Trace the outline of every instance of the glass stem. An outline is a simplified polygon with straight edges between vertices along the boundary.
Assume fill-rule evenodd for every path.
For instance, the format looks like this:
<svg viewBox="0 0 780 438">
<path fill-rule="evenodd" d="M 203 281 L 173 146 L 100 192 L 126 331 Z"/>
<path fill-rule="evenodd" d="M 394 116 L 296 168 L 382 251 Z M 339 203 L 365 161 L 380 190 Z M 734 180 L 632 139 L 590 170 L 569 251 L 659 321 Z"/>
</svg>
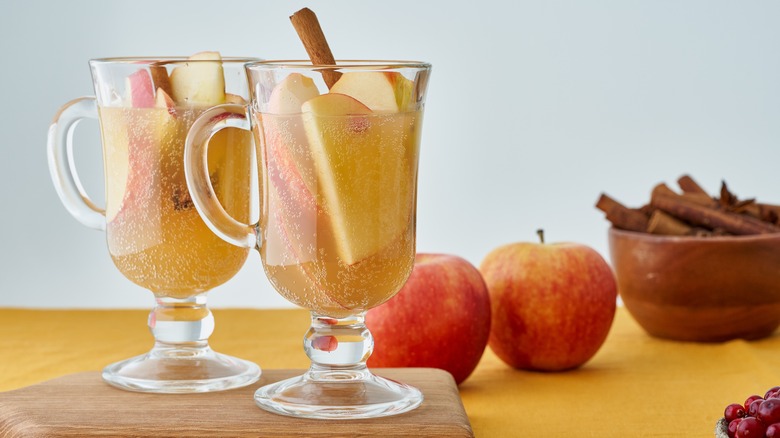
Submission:
<svg viewBox="0 0 780 438">
<path fill-rule="evenodd" d="M 191 297 L 179 299 L 175 298 L 156 296 L 156 305 L 149 314 L 148 325 L 156 341 L 155 349 L 203 349 L 208 348 L 208 339 L 214 329 L 214 318 L 206 303 L 207 299 L 205 293 Z"/>
<path fill-rule="evenodd" d="M 364 378 L 368 373 L 366 363 L 373 350 L 373 338 L 365 323 L 365 312 L 341 318 L 330 317 L 312 312 L 312 324 L 304 339 L 304 349 L 312 363 L 307 378 L 318 380 L 347 380 Z"/>
</svg>

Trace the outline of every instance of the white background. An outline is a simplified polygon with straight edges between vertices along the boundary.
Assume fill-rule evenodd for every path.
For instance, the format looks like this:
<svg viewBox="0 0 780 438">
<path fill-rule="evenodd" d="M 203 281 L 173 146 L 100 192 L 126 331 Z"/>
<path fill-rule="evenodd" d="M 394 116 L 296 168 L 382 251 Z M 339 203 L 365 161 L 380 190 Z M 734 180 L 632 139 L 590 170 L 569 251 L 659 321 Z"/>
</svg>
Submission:
<svg viewBox="0 0 780 438">
<path fill-rule="evenodd" d="M 49 307 L 150 307 L 152 295 L 129 282 L 112 265 L 102 233 L 84 228 L 68 215 L 56 196 L 46 168 L 45 143 L 48 124 L 60 105 L 77 96 L 92 94 L 88 58 L 137 55 L 186 55 L 205 50 L 218 50 L 225 54 L 293 59 L 306 55 L 287 17 L 304 5 L 316 10 L 337 58 L 419 59 L 433 63 L 423 138 L 418 207 L 418 251 L 456 253 L 477 265 L 490 249 L 508 242 L 535 239 L 534 229 L 544 227 L 550 241 L 577 241 L 592 246 L 607 257 L 606 222 L 593 205 L 602 190 L 631 206 L 642 204 L 657 181 L 671 182 L 687 171 L 712 191 L 724 177 L 737 194 L 780 204 L 780 3 L 771 1 L 656 0 L 524 1 L 273 1 L 4 1 L 0 10 L 0 182 L 0 306 Z M 237 277 L 210 293 L 213 307 L 288 307 L 267 283 L 255 252 Z M 103 200 L 102 166 L 97 123 L 82 123 L 77 134 L 77 162 L 87 189 L 99 203 Z"/>
</svg>

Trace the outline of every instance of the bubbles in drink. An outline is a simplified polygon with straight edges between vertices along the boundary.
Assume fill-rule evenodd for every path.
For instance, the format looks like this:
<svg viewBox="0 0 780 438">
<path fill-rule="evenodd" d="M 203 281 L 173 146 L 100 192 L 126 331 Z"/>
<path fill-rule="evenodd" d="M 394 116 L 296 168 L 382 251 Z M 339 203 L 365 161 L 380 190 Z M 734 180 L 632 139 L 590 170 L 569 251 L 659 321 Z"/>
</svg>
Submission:
<svg viewBox="0 0 780 438">
<path fill-rule="evenodd" d="M 106 197 L 107 235 L 109 251 L 119 270 L 132 281 L 161 295 L 184 297 L 212 288 L 228 280 L 240 269 L 248 253 L 246 249 L 235 247 L 223 241 L 209 230 L 196 211 L 186 185 L 183 167 L 184 142 L 189 128 L 202 110 L 182 107 L 162 108 L 100 108 L 103 130 L 104 157 L 106 181 Z M 209 147 L 209 169 L 212 184 L 219 200 L 229 213 L 239 220 L 249 220 L 251 135 L 239 130 L 224 130 L 213 137 Z"/>
<path fill-rule="evenodd" d="M 411 271 L 415 249 L 415 188 L 418 153 L 420 116 L 418 112 L 348 116 L 315 116 L 310 113 L 291 115 L 261 114 L 255 124 L 262 127 L 262 135 L 256 132 L 266 163 L 263 215 L 264 245 L 261 250 L 267 275 L 278 291 L 290 301 L 323 314 L 336 317 L 352 314 L 381 304 L 398 291 Z"/>
</svg>

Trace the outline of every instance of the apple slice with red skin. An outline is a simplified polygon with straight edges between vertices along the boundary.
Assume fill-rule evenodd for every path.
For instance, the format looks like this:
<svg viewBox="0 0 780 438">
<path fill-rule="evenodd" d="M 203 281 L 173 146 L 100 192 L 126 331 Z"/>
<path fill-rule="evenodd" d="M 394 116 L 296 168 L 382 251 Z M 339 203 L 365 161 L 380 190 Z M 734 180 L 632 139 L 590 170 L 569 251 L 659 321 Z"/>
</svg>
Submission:
<svg viewBox="0 0 780 438">
<path fill-rule="evenodd" d="M 463 258 L 451 255 L 437 254 L 417 254 L 413 270 L 407 282 L 395 296 L 385 303 L 368 311 L 365 322 L 375 340 L 374 350 L 368 362 L 369 367 L 431 367 L 443 369 L 451 373 L 458 384 L 465 380 L 475 369 L 487 345 L 491 322 L 490 300 L 486 285 L 477 269 Z"/>
<path fill-rule="evenodd" d="M 109 229 L 108 238 L 112 256 L 120 256 L 140 252 L 161 242 L 162 232 L 160 224 L 161 210 L 165 206 L 161 199 L 161 185 L 158 180 L 164 154 L 160 149 L 165 146 L 162 140 L 175 135 L 178 128 L 174 100 L 163 90 L 158 88 L 153 108 L 146 108 L 142 110 L 125 110 L 122 114 L 116 113 L 117 109 L 108 109 L 114 117 L 106 122 L 111 125 L 104 129 L 107 144 L 107 179 L 111 179 L 108 185 L 107 196 L 107 225 Z M 122 174 L 126 175 L 126 183 L 122 183 Z"/>
<path fill-rule="evenodd" d="M 151 76 L 147 70 L 142 69 L 133 73 L 126 78 L 126 90 L 129 103 L 131 107 L 138 108 L 151 108 L 155 106 L 155 99 L 154 88 Z"/>
<path fill-rule="evenodd" d="M 264 138 L 268 179 L 269 209 L 274 225 L 268 232 L 284 246 L 284 253 L 292 255 L 295 262 L 309 279 L 313 287 L 322 288 L 321 282 L 313 269 L 312 263 L 317 260 L 317 225 L 327 223 L 328 219 L 318 204 L 298 170 L 298 165 L 291 155 L 284 136 L 271 119 L 264 121 Z M 341 307 L 347 308 L 326 290 L 319 290 Z M 269 241 L 269 248 L 274 247 Z"/>
<path fill-rule="evenodd" d="M 319 92 L 311 79 L 300 74 L 294 73 L 288 76 L 272 90 L 268 106 L 269 115 L 262 120 L 262 126 L 269 183 L 268 195 L 270 204 L 269 232 L 269 248 L 273 248 L 275 244 L 281 244 L 285 248 L 279 252 L 292 255 L 296 263 L 309 280 L 313 287 L 321 288 L 321 282 L 318 278 L 311 263 L 317 260 L 317 224 L 327 223 L 327 218 L 319 207 L 312 192 L 314 184 L 311 177 L 305 179 L 301 172 L 302 167 L 310 176 L 313 172 L 311 161 L 307 154 L 294 154 L 295 147 L 289 143 L 298 139 L 300 143 L 305 142 L 305 134 L 300 126 L 299 114 L 303 102 L 319 95 Z M 339 306 L 346 308 L 328 290 L 319 290 Z M 270 262 L 275 263 L 276 256 L 267 253 L 267 257 L 274 257 Z"/>
<path fill-rule="evenodd" d="M 140 124 L 145 124 L 136 112 L 131 114 L 120 114 L 127 126 L 116 126 L 109 129 L 123 129 L 125 133 L 117 132 L 117 138 L 110 138 L 104 133 L 107 142 L 111 143 L 108 147 L 112 156 L 107 157 L 107 179 L 115 178 L 114 168 L 126 167 L 127 177 L 120 200 L 107 198 L 107 232 L 108 243 L 112 256 L 122 256 L 141 252 L 161 242 L 160 215 L 160 185 L 156 178 L 159 152 L 148 135 L 143 137 L 134 134 Z M 110 189 L 112 184 L 119 185 L 122 181 L 109 181 L 108 196 L 119 196 L 111 192 L 118 193 L 118 188 L 114 190 Z M 127 149 L 123 158 L 121 150 L 123 147 Z M 116 125 L 119 121 L 111 121 Z M 123 146 L 120 141 L 126 142 Z"/>
<path fill-rule="evenodd" d="M 373 111 L 382 112 L 402 112 L 410 110 L 413 93 L 413 82 L 406 78 L 399 72 L 356 71 L 344 73 L 341 77 L 331 88 L 329 92 L 348 95 L 359 101 Z"/>
</svg>

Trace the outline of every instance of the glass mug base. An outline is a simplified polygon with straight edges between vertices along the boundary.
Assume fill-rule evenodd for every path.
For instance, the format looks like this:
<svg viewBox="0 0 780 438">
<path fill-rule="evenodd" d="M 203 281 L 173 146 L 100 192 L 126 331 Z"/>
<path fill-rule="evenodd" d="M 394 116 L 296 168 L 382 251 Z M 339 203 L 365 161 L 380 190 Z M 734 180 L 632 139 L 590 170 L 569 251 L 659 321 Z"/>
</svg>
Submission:
<svg viewBox="0 0 780 438">
<path fill-rule="evenodd" d="M 204 346 L 185 347 L 179 346 L 169 347 L 158 344 L 150 352 L 109 365 L 103 370 L 102 377 L 105 382 L 121 389 L 138 392 L 165 393 L 188 393 L 222 391 L 246 386 L 258 380 L 261 374 L 260 368 L 254 363 L 226 355 L 214 352 L 208 345 Z"/>
<path fill-rule="evenodd" d="M 375 375 L 364 369 L 318 371 L 310 369 L 306 374 L 262 387 L 256 391 L 254 398 L 257 405 L 265 410 L 282 415 L 316 419 L 336 419 L 340 420 L 382 417 L 400 414 L 413 410 L 421 404 L 424 398 L 422 393 L 414 387 Z"/>
</svg>

